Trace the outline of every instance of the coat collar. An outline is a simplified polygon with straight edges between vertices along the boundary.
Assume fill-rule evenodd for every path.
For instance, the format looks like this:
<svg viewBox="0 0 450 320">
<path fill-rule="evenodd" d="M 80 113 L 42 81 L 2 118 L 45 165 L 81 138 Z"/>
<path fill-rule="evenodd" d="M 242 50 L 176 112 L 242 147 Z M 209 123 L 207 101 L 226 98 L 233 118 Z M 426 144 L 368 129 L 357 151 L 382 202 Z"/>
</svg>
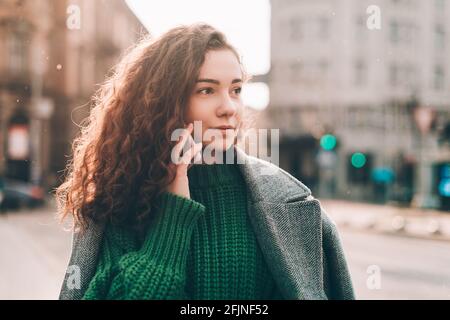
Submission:
<svg viewBox="0 0 450 320">
<path fill-rule="evenodd" d="M 255 231 L 256 236 L 270 269 L 281 292 L 286 299 L 327 299 L 323 288 L 323 265 L 321 211 L 319 202 L 311 196 L 311 191 L 304 185 L 284 170 L 268 162 L 246 154 L 241 148 L 235 147 L 238 165 L 248 187 L 248 212 Z"/>
</svg>

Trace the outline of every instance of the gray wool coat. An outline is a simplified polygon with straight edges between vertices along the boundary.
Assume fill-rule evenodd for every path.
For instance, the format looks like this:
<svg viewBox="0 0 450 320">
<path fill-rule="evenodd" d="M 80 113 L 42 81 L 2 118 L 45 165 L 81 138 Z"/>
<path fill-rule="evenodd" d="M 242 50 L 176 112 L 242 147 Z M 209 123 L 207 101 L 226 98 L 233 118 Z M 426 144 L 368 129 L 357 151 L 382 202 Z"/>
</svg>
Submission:
<svg viewBox="0 0 450 320">
<path fill-rule="evenodd" d="M 353 286 L 340 238 L 335 223 L 329 218 L 317 199 L 312 196 L 308 188 L 284 170 L 267 161 L 248 155 L 240 147 L 235 147 L 237 162 L 246 183 L 248 192 L 248 213 L 258 241 L 268 265 L 281 292 L 285 299 L 293 300 L 300 299 L 355 299 Z M 71 256 L 61 290 L 59 299 L 81 299 L 95 273 L 104 227 L 91 224 L 88 230 L 82 236 L 78 233 L 73 233 Z"/>
</svg>

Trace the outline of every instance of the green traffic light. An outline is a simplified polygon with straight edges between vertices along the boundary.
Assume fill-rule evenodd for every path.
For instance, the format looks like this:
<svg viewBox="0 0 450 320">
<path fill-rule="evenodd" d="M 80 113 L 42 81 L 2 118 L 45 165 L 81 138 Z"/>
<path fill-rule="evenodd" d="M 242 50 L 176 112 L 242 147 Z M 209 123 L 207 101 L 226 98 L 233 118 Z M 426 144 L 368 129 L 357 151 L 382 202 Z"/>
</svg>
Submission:
<svg viewBox="0 0 450 320">
<path fill-rule="evenodd" d="M 336 145 L 336 137 L 330 134 L 325 134 L 327 135 L 322 136 L 320 142 L 321 147 L 324 149 L 329 151 L 334 149 Z"/>
<path fill-rule="evenodd" d="M 363 153 L 357 152 L 353 154 L 352 155 L 351 159 L 351 163 L 354 167 L 358 168 L 362 168 L 365 165 L 366 161 L 366 157 Z"/>
</svg>

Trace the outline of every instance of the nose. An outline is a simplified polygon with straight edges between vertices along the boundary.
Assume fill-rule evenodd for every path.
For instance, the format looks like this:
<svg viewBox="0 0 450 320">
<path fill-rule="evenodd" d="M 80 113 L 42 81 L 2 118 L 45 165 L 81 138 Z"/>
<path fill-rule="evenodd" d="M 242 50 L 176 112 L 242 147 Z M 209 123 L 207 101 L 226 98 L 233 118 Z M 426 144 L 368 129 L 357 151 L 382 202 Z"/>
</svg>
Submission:
<svg viewBox="0 0 450 320">
<path fill-rule="evenodd" d="M 232 100 L 229 94 L 224 94 L 220 105 L 217 109 L 217 115 L 220 117 L 226 116 L 229 117 L 235 115 L 238 109 L 237 102 Z"/>
</svg>

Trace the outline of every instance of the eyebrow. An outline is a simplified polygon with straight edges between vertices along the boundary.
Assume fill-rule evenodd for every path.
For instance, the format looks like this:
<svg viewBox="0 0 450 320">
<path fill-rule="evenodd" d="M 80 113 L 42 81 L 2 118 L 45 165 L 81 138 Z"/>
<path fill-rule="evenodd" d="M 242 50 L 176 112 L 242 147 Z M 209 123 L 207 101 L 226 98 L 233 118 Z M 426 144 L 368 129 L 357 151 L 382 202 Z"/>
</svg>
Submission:
<svg viewBox="0 0 450 320">
<path fill-rule="evenodd" d="M 205 79 L 198 79 L 197 78 L 196 83 L 202 82 L 213 83 L 219 85 L 220 85 L 220 81 L 213 79 L 203 78 Z M 242 79 L 236 78 L 237 79 L 233 79 L 231 83 L 233 84 L 236 83 L 242 82 Z"/>
</svg>

